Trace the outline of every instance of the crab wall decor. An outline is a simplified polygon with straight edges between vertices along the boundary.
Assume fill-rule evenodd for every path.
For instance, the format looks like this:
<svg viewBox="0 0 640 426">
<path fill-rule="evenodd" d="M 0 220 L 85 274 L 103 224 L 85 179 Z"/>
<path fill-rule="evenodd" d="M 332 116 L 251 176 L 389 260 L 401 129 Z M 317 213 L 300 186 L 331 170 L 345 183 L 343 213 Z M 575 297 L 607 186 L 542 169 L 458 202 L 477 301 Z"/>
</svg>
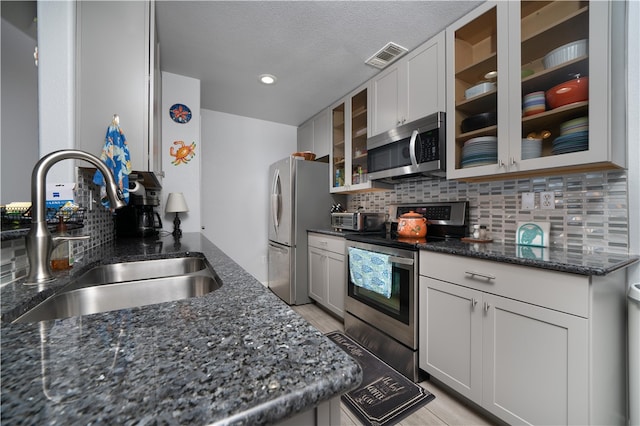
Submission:
<svg viewBox="0 0 640 426">
<path fill-rule="evenodd" d="M 195 155 L 195 151 L 196 143 L 194 142 L 190 145 L 185 145 L 184 141 L 174 141 L 173 144 L 178 146 L 177 151 L 174 146 L 170 147 L 170 155 L 176 159 L 172 161 L 172 165 L 184 164 L 188 163 Z"/>
</svg>

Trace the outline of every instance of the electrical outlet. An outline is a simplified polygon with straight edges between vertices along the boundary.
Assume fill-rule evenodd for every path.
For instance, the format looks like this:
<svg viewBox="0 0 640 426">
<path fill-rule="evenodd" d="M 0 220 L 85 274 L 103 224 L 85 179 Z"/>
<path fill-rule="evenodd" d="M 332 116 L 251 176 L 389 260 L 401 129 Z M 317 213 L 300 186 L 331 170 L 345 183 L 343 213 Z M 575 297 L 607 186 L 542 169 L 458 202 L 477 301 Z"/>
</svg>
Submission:
<svg viewBox="0 0 640 426">
<path fill-rule="evenodd" d="M 540 195 L 540 201 L 541 209 L 555 209 L 555 196 L 554 192 L 550 191 L 552 192 L 541 192 Z"/>
<path fill-rule="evenodd" d="M 524 192 L 523 194 L 522 192 L 521 203 L 521 209 L 524 210 L 533 210 L 535 207 L 535 193 L 531 192 Z"/>
</svg>

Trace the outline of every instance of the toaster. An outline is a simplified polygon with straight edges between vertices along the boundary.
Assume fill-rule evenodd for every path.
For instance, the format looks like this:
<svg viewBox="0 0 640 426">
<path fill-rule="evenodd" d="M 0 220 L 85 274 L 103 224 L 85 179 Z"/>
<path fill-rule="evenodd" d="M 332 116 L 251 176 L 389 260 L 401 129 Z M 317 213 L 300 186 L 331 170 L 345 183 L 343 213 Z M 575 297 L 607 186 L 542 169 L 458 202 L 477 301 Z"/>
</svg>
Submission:
<svg viewBox="0 0 640 426">
<path fill-rule="evenodd" d="M 385 213 L 351 212 L 337 212 L 335 213 L 331 213 L 331 226 L 337 230 L 362 231 L 375 231 L 383 229 L 385 220 Z"/>
</svg>

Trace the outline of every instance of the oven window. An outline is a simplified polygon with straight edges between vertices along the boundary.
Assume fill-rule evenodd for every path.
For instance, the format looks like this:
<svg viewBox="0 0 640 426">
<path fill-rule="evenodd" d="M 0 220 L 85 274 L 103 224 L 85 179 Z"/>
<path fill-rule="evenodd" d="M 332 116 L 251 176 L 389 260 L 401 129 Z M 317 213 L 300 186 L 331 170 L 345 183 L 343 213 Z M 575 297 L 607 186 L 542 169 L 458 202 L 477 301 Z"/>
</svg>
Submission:
<svg viewBox="0 0 640 426">
<path fill-rule="evenodd" d="M 384 296 L 375 292 L 354 285 L 350 278 L 348 284 L 348 296 L 353 298 L 405 324 L 409 325 L 409 293 L 413 283 L 411 283 L 412 277 L 411 267 L 408 268 L 403 265 L 398 265 L 394 264 L 392 267 L 392 288 L 391 295 L 388 299 Z"/>
</svg>

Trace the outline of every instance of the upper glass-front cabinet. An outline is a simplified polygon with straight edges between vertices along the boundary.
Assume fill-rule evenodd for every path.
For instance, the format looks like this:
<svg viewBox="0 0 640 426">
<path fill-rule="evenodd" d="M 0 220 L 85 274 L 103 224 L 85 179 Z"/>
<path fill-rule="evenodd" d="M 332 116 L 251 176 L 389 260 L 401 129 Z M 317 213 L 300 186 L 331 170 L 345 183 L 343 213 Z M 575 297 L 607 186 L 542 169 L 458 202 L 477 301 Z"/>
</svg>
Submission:
<svg viewBox="0 0 640 426">
<path fill-rule="evenodd" d="M 391 185 L 370 181 L 367 174 L 367 143 L 368 132 L 367 87 L 356 90 L 353 94 L 331 107 L 332 133 L 331 154 L 330 159 L 331 167 L 330 192 L 356 192 L 376 190 L 385 190 L 391 188 Z"/>
<path fill-rule="evenodd" d="M 345 155 L 346 151 L 345 134 L 345 103 L 343 102 L 332 108 L 332 139 L 331 162 L 331 184 L 332 188 L 345 187 L 345 181 L 346 159 Z"/>
<path fill-rule="evenodd" d="M 519 161 L 580 152 L 589 150 L 589 1 L 556 1 L 548 4 L 536 1 L 522 1 L 520 5 L 520 69 L 519 92 L 521 96 L 521 115 L 520 150 L 515 149 L 511 155 Z"/>
<path fill-rule="evenodd" d="M 612 49 L 624 28 L 624 13 L 618 2 L 557 0 L 552 1 L 487 2 L 447 29 L 449 51 L 447 85 L 448 93 L 447 108 L 455 113 L 447 115 L 448 145 L 448 178 L 479 178 L 501 174 L 528 175 L 540 170 L 567 171 L 625 167 L 624 138 L 615 137 L 617 119 L 624 121 L 624 107 L 614 94 L 619 90 L 623 72 L 618 64 L 623 54 Z"/>
<path fill-rule="evenodd" d="M 499 17 L 505 24 L 507 16 L 506 4 L 498 3 L 478 10 L 457 28 L 450 31 L 453 41 L 454 54 L 450 55 L 449 61 L 453 61 L 453 88 L 453 107 L 448 111 L 454 111 L 449 120 L 454 122 L 453 131 L 449 130 L 455 141 L 455 170 L 462 170 L 484 166 L 496 169 L 498 162 L 498 118 L 501 117 L 500 129 L 507 125 L 507 116 L 502 116 L 499 110 L 498 91 L 498 76 L 505 77 L 500 79 L 506 81 L 506 63 L 501 67 L 498 60 L 507 55 L 507 27 L 498 25 Z M 508 88 L 500 86 L 501 91 Z"/>
<path fill-rule="evenodd" d="M 367 137 L 368 133 L 367 120 L 367 88 L 360 92 L 351 98 L 351 157 L 352 161 L 351 166 L 351 185 L 364 184 L 367 182 Z"/>
</svg>

